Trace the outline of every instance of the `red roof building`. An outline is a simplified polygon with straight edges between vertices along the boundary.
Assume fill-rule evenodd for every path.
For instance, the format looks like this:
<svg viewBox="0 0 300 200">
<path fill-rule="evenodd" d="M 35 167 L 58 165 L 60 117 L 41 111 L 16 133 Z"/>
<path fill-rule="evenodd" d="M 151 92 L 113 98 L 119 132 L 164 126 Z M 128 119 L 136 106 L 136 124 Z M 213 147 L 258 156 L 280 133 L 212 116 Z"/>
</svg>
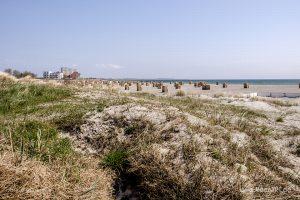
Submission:
<svg viewBox="0 0 300 200">
<path fill-rule="evenodd" d="M 76 71 L 72 72 L 68 77 L 68 78 L 73 79 L 78 79 L 80 77 L 80 73 L 79 73 Z"/>
</svg>

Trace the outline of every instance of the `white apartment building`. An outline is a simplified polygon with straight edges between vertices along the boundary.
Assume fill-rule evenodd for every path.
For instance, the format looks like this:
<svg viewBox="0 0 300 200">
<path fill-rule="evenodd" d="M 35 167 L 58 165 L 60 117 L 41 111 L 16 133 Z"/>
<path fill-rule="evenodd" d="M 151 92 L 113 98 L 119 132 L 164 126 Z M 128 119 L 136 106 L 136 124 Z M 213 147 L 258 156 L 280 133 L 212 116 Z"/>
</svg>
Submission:
<svg viewBox="0 0 300 200">
<path fill-rule="evenodd" d="M 43 78 L 48 79 L 63 79 L 64 75 L 62 72 L 54 72 L 50 71 L 46 71 L 44 72 L 43 73 Z"/>
</svg>

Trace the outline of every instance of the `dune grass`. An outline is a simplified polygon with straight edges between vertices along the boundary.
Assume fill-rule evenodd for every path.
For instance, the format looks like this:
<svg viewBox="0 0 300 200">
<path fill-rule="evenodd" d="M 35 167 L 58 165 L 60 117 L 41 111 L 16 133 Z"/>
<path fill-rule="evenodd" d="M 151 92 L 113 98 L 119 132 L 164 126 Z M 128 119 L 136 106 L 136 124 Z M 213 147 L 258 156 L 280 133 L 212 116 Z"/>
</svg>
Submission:
<svg viewBox="0 0 300 200">
<path fill-rule="evenodd" d="M 71 146 L 71 142 L 66 138 L 60 138 L 57 131 L 54 127 L 49 124 L 41 122 L 35 121 L 26 121 L 18 124 L 8 125 L 10 124 L 5 124 L 1 126 L 1 131 L 8 145 L 10 145 L 14 152 L 20 155 L 21 158 L 26 156 L 31 157 L 37 158 L 39 160 L 47 162 L 58 159 L 63 159 L 69 156 L 73 153 Z"/>
<path fill-rule="evenodd" d="M 112 151 L 107 154 L 103 159 L 101 164 L 105 167 L 108 167 L 114 170 L 118 170 L 117 171 L 123 170 L 123 169 L 128 162 L 128 152 L 125 150 L 121 149 L 117 149 L 117 150 Z"/>
<path fill-rule="evenodd" d="M 95 89 L 77 89 L 81 93 L 74 98 L 74 90 L 64 86 L 58 87 L 39 85 L 11 83 L 11 87 L 0 88 L 0 108 L 0 175 L 5 173 L 4 179 L 0 179 L 0 199 L 44 198 L 73 199 L 110 199 L 116 192 L 112 192 L 113 176 L 118 183 L 123 178 L 134 177 L 139 181 L 122 190 L 127 191 L 138 190 L 140 199 L 250 199 L 254 197 L 274 197 L 279 194 L 257 194 L 247 197 L 240 190 L 246 187 L 245 182 L 239 175 L 247 177 L 253 186 L 284 187 L 288 184 L 299 184 L 296 180 L 281 172 L 280 167 L 291 167 L 290 163 L 279 153 L 275 151 L 269 140 L 277 132 L 270 125 L 256 123 L 259 121 L 270 121 L 274 123 L 274 118 L 270 119 L 263 113 L 243 107 L 225 104 L 217 99 L 207 99 L 186 97 L 174 98 L 164 96 L 160 97 L 145 93 L 125 94 Z M 76 152 L 73 147 L 79 137 L 81 142 L 89 143 L 99 155 L 90 156 Z M 154 111 L 166 116 L 166 122 L 156 124 L 146 119 L 148 112 Z M 189 114 L 208 123 L 205 125 L 192 125 L 184 115 Z M 245 142 L 241 146 L 233 141 L 232 133 L 245 135 Z M 45 182 L 37 182 L 38 187 L 33 184 L 39 171 Z M 299 156 L 299 143 L 293 144 L 293 154 Z M 299 129 L 289 132 L 291 136 L 298 135 Z M 89 121 L 89 117 L 94 114 L 99 118 Z M 25 187 L 29 187 L 32 193 L 23 192 Z M 3 159 L 6 155 L 12 155 L 9 161 Z M 66 132 L 72 140 L 62 137 Z M 281 193 L 282 197 L 286 197 L 289 193 Z M 135 119 L 139 112 L 144 114 Z M 119 109 L 115 105 L 124 105 Z M 130 106 L 138 107 L 132 110 Z M 149 111 L 143 113 L 144 108 Z"/>
<path fill-rule="evenodd" d="M 36 106 L 42 103 L 52 102 L 66 98 L 71 96 L 71 90 L 66 88 L 61 88 L 42 85 L 26 84 L 22 84 L 16 83 L 2 89 L 0 89 L 0 114 L 5 115 L 9 114 L 28 113 L 35 111 L 37 109 Z"/>
<path fill-rule="evenodd" d="M 76 90 L 61 86 L 56 87 L 45 84 L 41 85 L 26 83 L 19 83 L 15 81 L 7 81 L 0 89 L 0 189 L 0 199 L 112 199 L 111 175 L 98 167 L 98 159 L 76 153 L 73 148 L 70 139 L 62 137 L 59 132 L 64 129 L 67 130 L 71 127 L 78 127 L 82 121 L 82 116 L 87 112 L 95 108 L 95 105 L 89 102 L 84 107 L 84 102 L 77 102 L 72 99 Z M 55 117 L 49 118 L 53 113 Z"/>
</svg>

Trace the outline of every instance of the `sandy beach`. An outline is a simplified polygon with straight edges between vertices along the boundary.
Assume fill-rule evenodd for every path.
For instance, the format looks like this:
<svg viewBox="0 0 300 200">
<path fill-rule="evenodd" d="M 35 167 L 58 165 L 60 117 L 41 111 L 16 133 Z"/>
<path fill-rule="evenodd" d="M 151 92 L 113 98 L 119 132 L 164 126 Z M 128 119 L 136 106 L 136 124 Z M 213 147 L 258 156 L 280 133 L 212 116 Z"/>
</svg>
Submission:
<svg viewBox="0 0 300 200">
<path fill-rule="evenodd" d="M 243 85 L 239 84 L 231 84 L 226 88 L 222 88 L 222 84 L 217 85 L 213 84 L 210 85 L 211 89 L 209 90 L 204 90 L 200 87 L 196 87 L 192 84 L 185 84 L 180 87 L 187 95 L 207 95 L 211 96 L 218 95 L 222 95 L 229 96 L 249 94 L 254 93 L 258 93 L 258 95 L 262 95 L 266 93 L 295 93 L 300 95 L 300 89 L 298 85 L 252 85 L 247 89 L 243 88 Z M 161 89 L 154 87 L 150 83 L 148 87 L 144 84 L 141 91 L 153 94 L 161 94 Z M 175 89 L 174 84 L 164 83 L 164 84 L 169 89 L 167 94 L 172 96 L 175 95 L 178 90 Z M 133 84 L 129 87 L 129 91 L 125 91 L 124 87 L 119 86 L 120 91 L 125 92 L 136 92 L 136 86 L 137 85 Z"/>
</svg>

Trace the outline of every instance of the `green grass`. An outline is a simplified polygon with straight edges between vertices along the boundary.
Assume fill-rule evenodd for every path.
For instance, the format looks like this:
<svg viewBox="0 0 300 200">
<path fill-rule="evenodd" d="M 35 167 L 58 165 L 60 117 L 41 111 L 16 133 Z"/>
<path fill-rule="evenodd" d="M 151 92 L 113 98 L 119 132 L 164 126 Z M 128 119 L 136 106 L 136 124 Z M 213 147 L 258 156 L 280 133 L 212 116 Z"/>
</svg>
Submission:
<svg viewBox="0 0 300 200">
<path fill-rule="evenodd" d="M 83 116 L 90 110 L 87 107 L 73 106 L 73 109 L 68 110 L 68 111 L 61 115 L 53 119 L 52 123 L 60 130 L 67 131 L 74 131 L 78 129 L 84 122 Z"/>
<path fill-rule="evenodd" d="M 211 154 L 212 158 L 213 158 L 217 160 L 222 160 L 222 158 L 221 151 L 217 149 L 212 149 Z"/>
<path fill-rule="evenodd" d="M 107 106 L 108 108 L 108 102 L 104 100 L 103 100 L 99 102 L 97 106 L 97 111 L 99 112 L 103 112 L 103 111 Z"/>
<path fill-rule="evenodd" d="M 115 97 L 113 98 L 103 98 L 98 100 L 96 104 L 97 106 L 97 111 L 100 112 L 101 112 L 106 108 L 111 106 L 122 105 L 126 104 L 131 102 L 129 98 L 125 97 Z"/>
<path fill-rule="evenodd" d="M 269 128 L 263 125 L 262 125 L 259 130 L 260 130 L 261 135 L 262 135 L 266 136 L 271 134 L 272 132 L 273 131 Z"/>
<path fill-rule="evenodd" d="M 61 88 L 53 87 L 45 85 L 21 84 L 14 84 L 9 87 L 4 88 L 0 90 L 0 115 L 22 113 L 29 113 L 37 109 L 33 109 L 39 104 L 44 103 L 51 102 L 63 99 L 71 96 L 71 90 L 65 88 Z"/>
<path fill-rule="evenodd" d="M 112 151 L 105 156 L 102 162 L 102 165 L 106 167 L 108 167 L 114 170 L 122 170 L 124 167 L 128 162 L 128 152 L 124 150 L 114 150 L 116 151 Z"/>
<path fill-rule="evenodd" d="M 1 127 L 1 131 L 3 132 L 6 139 L 12 146 L 15 152 L 19 153 L 21 157 L 25 155 L 29 157 L 34 157 L 46 162 L 57 159 L 62 159 L 69 155 L 73 152 L 72 150 L 71 143 L 68 139 L 64 138 L 60 138 L 57 131 L 54 127 L 49 124 L 43 122 L 35 121 L 26 121 L 19 124 L 11 125 L 6 124 L 6 125 Z"/>
<path fill-rule="evenodd" d="M 165 104 L 175 106 L 181 108 L 188 112 L 190 112 L 201 111 L 202 114 L 203 112 L 203 117 L 205 117 L 212 112 L 221 111 L 225 114 L 234 115 L 238 114 L 243 113 L 245 118 L 252 118 L 254 117 L 267 118 L 264 114 L 250 110 L 246 108 L 241 106 L 227 105 L 220 103 L 219 102 L 215 100 L 215 101 L 203 99 L 196 99 L 188 97 L 184 98 L 177 99 L 168 97 L 166 98 L 162 97 L 158 99 Z M 199 112 L 197 113 L 200 114 Z"/>
</svg>

